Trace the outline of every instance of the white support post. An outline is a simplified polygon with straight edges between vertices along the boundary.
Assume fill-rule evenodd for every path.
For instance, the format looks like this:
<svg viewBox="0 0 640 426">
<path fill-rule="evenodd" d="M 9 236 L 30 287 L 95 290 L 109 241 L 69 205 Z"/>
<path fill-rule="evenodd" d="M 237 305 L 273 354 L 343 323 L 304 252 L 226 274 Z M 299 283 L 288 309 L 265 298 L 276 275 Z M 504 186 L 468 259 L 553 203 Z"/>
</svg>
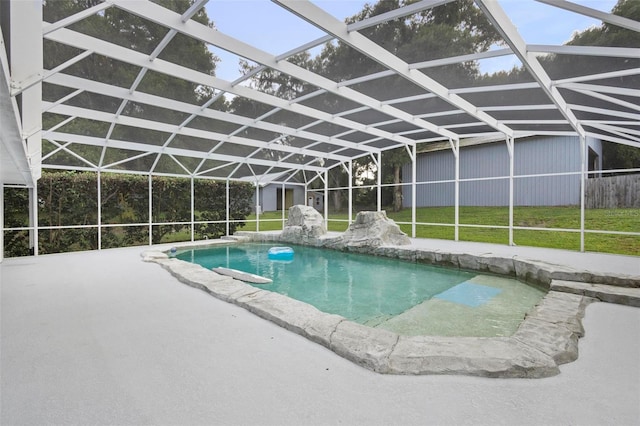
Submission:
<svg viewBox="0 0 640 426">
<path fill-rule="evenodd" d="M 586 170 L 587 160 L 587 149 L 586 138 L 583 134 L 580 138 L 581 166 L 580 183 L 580 251 L 583 252 L 585 251 L 585 201 L 586 179 L 587 174 Z"/>
<path fill-rule="evenodd" d="M 41 177 L 42 139 L 42 84 L 40 80 L 43 75 L 42 3 L 40 0 L 11 1 L 9 11 L 10 33 L 9 43 L 11 78 L 11 84 L 17 91 L 25 87 L 20 96 L 20 111 L 22 126 L 22 137 L 26 144 L 26 150 L 34 182 Z M 33 85 L 34 79 L 39 81 Z"/>
<path fill-rule="evenodd" d="M 152 219 L 153 208 L 152 204 L 153 204 L 152 190 L 153 186 L 152 180 L 152 176 L 153 175 L 149 174 L 148 179 L 148 210 L 149 232 L 149 245 L 153 245 L 153 233 L 152 235 L 153 227 L 153 217 Z"/>
<path fill-rule="evenodd" d="M 4 185 L 0 181 L 0 263 L 2 263 L 4 256 Z"/>
<path fill-rule="evenodd" d="M 38 257 L 39 252 L 38 217 L 38 197 L 37 184 L 35 184 L 33 188 L 29 188 L 29 242 L 31 254 Z"/>
<path fill-rule="evenodd" d="M 382 199 L 381 201 L 382 193 L 382 152 L 378 152 L 377 157 L 377 211 L 381 212 L 382 208 Z"/>
<path fill-rule="evenodd" d="M 282 220 L 282 226 L 284 230 L 285 222 L 285 218 L 286 198 L 286 192 L 285 183 L 282 183 L 282 193 L 281 200 Z M 305 195 L 305 199 L 306 201 L 306 197 Z"/>
<path fill-rule="evenodd" d="M 417 184 L 416 186 L 417 178 L 417 156 L 416 143 L 412 147 L 411 157 L 412 161 L 412 202 L 412 238 L 416 238 L 416 226 L 417 198 Z"/>
<path fill-rule="evenodd" d="M 230 200 L 230 181 L 228 178 L 226 181 L 226 235 L 229 236 L 230 232 L 230 208 L 229 204 Z"/>
<path fill-rule="evenodd" d="M 455 191 L 454 224 L 454 240 L 457 241 L 459 240 L 459 201 L 460 171 L 460 163 L 459 159 L 460 155 L 459 146 L 459 139 L 456 139 L 454 152 L 455 158 Z"/>
<path fill-rule="evenodd" d="M 101 172 L 99 169 L 97 172 L 97 214 L 98 236 L 98 250 L 101 250 L 102 242 L 102 227 L 101 206 L 102 208 L 101 199 Z"/>
<path fill-rule="evenodd" d="M 349 181 L 348 192 L 348 217 L 349 215 L 348 224 L 350 225 L 352 221 L 353 211 L 353 177 L 352 160 L 348 160 L 348 177 Z"/>
<path fill-rule="evenodd" d="M 325 223 L 325 227 L 328 231 L 328 220 L 329 212 L 328 208 L 329 204 L 329 198 L 328 185 L 329 179 L 328 170 L 325 170 L 324 175 L 324 198 L 323 203 L 324 213 Z"/>
<path fill-rule="evenodd" d="M 513 230 L 514 222 L 514 138 L 507 136 L 506 141 L 509 157 L 509 226 L 509 246 L 514 246 L 514 228 Z"/>
<path fill-rule="evenodd" d="M 190 231 L 191 235 L 191 241 L 193 242 L 195 239 L 195 199 L 194 178 L 192 174 L 190 181 L 190 185 L 191 207 L 191 213 L 190 217 L 191 223 L 190 225 L 191 229 Z"/>
<path fill-rule="evenodd" d="M 259 199 L 259 189 L 260 189 L 258 181 L 255 181 L 256 192 L 255 196 L 256 200 L 255 210 L 256 214 L 256 232 L 259 232 L 260 216 L 260 211 L 259 213 L 260 208 Z"/>
</svg>

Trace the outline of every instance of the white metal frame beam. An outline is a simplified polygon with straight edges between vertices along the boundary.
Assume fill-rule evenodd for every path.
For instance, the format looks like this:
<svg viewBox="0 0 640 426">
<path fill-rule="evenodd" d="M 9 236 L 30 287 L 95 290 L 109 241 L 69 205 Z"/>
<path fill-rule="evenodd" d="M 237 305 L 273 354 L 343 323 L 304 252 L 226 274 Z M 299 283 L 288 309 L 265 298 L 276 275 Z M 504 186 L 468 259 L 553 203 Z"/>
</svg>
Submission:
<svg viewBox="0 0 640 426">
<path fill-rule="evenodd" d="M 609 13 L 603 12 L 586 6 L 578 5 L 578 4 L 563 0 L 536 0 L 536 1 L 583 15 L 614 25 L 624 28 L 639 32 L 640 30 L 640 22 L 639 22 Z"/>
<path fill-rule="evenodd" d="M 424 74 L 416 69 L 410 69 L 410 65 L 356 31 L 349 31 L 346 25 L 315 5 L 307 1 L 294 0 L 271 0 L 313 25 L 333 35 L 343 42 L 418 86 L 436 95 L 450 104 L 503 133 L 507 135 L 513 135 L 513 131 L 487 114 L 480 111 L 472 104 L 455 94 L 451 94 L 449 89 Z M 454 133 L 444 133 L 440 127 L 430 123 L 424 128 L 456 140 L 458 136 Z M 416 124 L 423 120 L 413 120 Z"/>
<path fill-rule="evenodd" d="M 565 55 L 593 56 L 606 57 L 631 58 L 635 59 L 640 58 L 640 48 L 634 48 L 594 46 L 584 46 L 562 45 L 563 46 L 550 45 L 528 44 L 527 47 L 527 52 L 538 53 L 551 53 Z"/>
<path fill-rule="evenodd" d="M 42 115 L 40 111 L 40 106 L 42 99 L 42 82 L 37 82 L 32 85 L 31 80 L 41 78 L 43 73 L 43 41 L 40 30 L 42 23 L 42 9 L 41 2 L 36 0 L 26 0 L 24 1 L 13 1 L 9 10 L 10 30 L 11 36 L 8 41 L 11 54 L 9 58 L 11 86 L 13 90 L 28 85 L 29 87 L 22 91 L 19 103 L 21 131 L 21 138 L 25 141 L 27 154 L 33 180 L 39 179 L 41 172 L 41 145 Z"/>
<path fill-rule="evenodd" d="M 554 81 L 554 84 L 558 87 L 566 84 L 575 83 L 582 83 L 582 82 L 598 80 L 609 79 L 636 75 L 640 74 L 640 68 L 632 68 L 615 71 L 607 72 L 596 74 L 592 74 L 580 76 L 571 77 Z"/>
<path fill-rule="evenodd" d="M 227 141 L 237 145 L 248 146 L 256 148 L 269 147 L 262 141 L 236 136 L 231 136 L 227 134 L 187 127 L 139 118 L 127 116 L 121 116 L 117 117 L 112 113 L 104 112 L 66 105 L 57 105 L 48 109 L 51 113 L 82 118 L 150 130 L 160 131 L 171 134 L 183 135 L 218 141 Z M 332 154 L 321 153 L 315 150 L 311 155 L 297 147 L 285 145 L 278 145 L 278 151 L 285 153 L 293 153 L 333 159 L 337 160 L 349 158 Z M 43 102 L 43 106 L 47 107 L 51 105 L 47 102 Z M 244 155 L 238 159 L 246 159 Z"/>
<path fill-rule="evenodd" d="M 337 86 L 337 83 L 305 69 L 283 60 L 278 61 L 277 57 L 226 35 L 218 31 L 213 31 L 204 25 L 191 21 L 183 23 L 176 19 L 176 14 L 170 11 L 152 3 L 111 0 L 116 6 L 129 12 L 177 30 L 187 35 L 263 65 L 301 80 L 334 94 L 362 104 L 372 109 L 413 123 L 422 126 L 426 129 L 440 134 L 445 137 L 457 137 L 430 123 L 415 119 L 409 114 L 395 108 L 380 105 L 379 101 L 354 90 Z M 412 140 L 405 140 L 409 144 L 413 144 Z M 346 24 L 342 24 L 346 29 Z"/>
<path fill-rule="evenodd" d="M 565 101 L 540 63 L 537 57 L 532 52 L 528 52 L 526 44 L 516 28 L 497 1 L 485 0 L 475 0 L 476 3 L 513 51 L 547 95 L 553 102 L 579 136 L 585 138 L 585 131 L 578 120 Z"/>
<path fill-rule="evenodd" d="M 363 150 L 367 152 L 361 145 L 334 137 L 330 137 L 307 131 L 262 121 L 258 121 L 250 118 L 186 103 L 141 92 L 131 93 L 128 89 L 114 86 L 61 73 L 47 78 L 46 82 L 71 88 L 83 89 L 90 92 L 106 96 L 110 96 L 148 105 L 160 106 L 195 116 L 217 120 L 224 121 L 241 126 L 245 126 L 291 136 L 297 136 L 323 143 Z M 317 156 L 319 151 L 311 150 L 306 147 L 300 148 L 300 153 Z M 48 104 L 44 111 L 51 111 L 47 109 L 55 104 Z M 346 161 L 346 157 L 341 159 Z M 267 142 L 264 143 L 267 148 Z"/>
<path fill-rule="evenodd" d="M 44 23 L 42 31 L 43 35 L 45 35 L 58 29 L 69 26 L 86 18 L 94 15 L 112 6 L 109 2 L 102 2 L 77 13 L 57 21 L 54 23 Z"/>
<path fill-rule="evenodd" d="M 32 175 L 26 144 L 23 140 L 21 128 L 21 119 L 18 105 L 15 98 L 10 93 L 10 80 L 9 65 L 2 34 L 0 31 L 0 123 L 2 123 L 0 135 L 0 164 L 4 165 L 0 173 L 0 183 L 21 184 L 28 186 L 33 186 L 35 181 Z"/>
<path fill-rule="evenodd" d="M 216 153 L 215 158 L 210 156 L 207 152 L 196 151 L 180 148 L 155 146 L 132 141 L 123 141 L 112 139 L 110 143 L 110 148 L 147 153 L 155 154 L 163 152 L 170 155 L 206 159 L 212 159 L 223 162 L 228 162 L 232 164 L 236 164 L 240 161 L 238 157 Z M 46 134 L 45 139 L 57 141 L 62 141 L 77 144 L 88 145 L 102 147 L 104 144 L 104 138 L 95 137 L 75 134 L 56 132 L 50 132 Z M 255 159 L 251 162 L 254 164 L 268 167 L 272 166 L 295 169 L 303 167 L 298 164 L 280 162 L 269 160 Z M 305 169 L 312 171 L 323 171 L 325 168 L 306 165 Z"/>
<path fill-rule="evenodd" d="M 216 77 L 208 75 L 170 62 L 157 59 L 152 62 L 148 62 L 148 56 L 131 50 L 66 29 L 60 29 L 47 35 L 49 39 L 84 50 L 91 50 L 98 54 L 141 67 L 147 67 L 152 70 L 161 73 L 174 76 L 179 76 L 187 81 L 221 90 L 234 95 L 241 96 L 259 102 L 313 118 L 333 123 L 345 127 L 384 138 L 406 143 L 413 143 L 410 139 L 399 137 L 391 132 L 385 132 L 351 120 L 335 116 L 331 114 L 271 95 L 240 85 L 236 85 Z M 358 149 L 374 153 L 378 151 L 370 147 L 363 146 Z"/>
<path fill-rule="evenodd" d="M 149 61 L 152 62 L 157 58 L 173 39 L 178 32 L 172 28 L 158 44 L 149 56 Z M 181 16 L 182 22 L 185 22 L 193 17 L 209 0 L 196 0 Z M 141 69 L 138 75 L 129 89 L 130 93 L 134 92 L 142 81 L 147 72 L 148 68 L 145 67 Z M 158 154 L 151 168 L 151 172 L 153 172 L 161 158 L 162 154 Z M 167 146 L 175 137 L 178 133 L 173 133 L 168 137 L 163 146 Z M 197 114 L 192 114 L 180 127 L 180 128 L 187 124 L 197 116 Z M 118 112 L 121 113 L 124 109 L 128 101 L 124 99 Z M 103 158 L 106 151 L 106 144 L 103 150 Z M 113 124 L 108 134 L 110 135 L 113 128 Z M 173 159 L 184 168 L 175 158 Z M 206 105 L 200 108 L 203 109 L 209 105 Z M 108 137 L 106 143 L 108 145 Z"/>
<path fill-rule="evenodd" d="M 382 140 L 390 141 L 384 150 L 438 139 L 430 138 L 417 141 L 406 136 L 421 130 L 387 132 L 380 129 L 383 125 L 405 122 L 436 134 L 442 139 L 455 140 L 467 135 L 455 130 L 480 125 L 487 125 L 509 137 L 523 133 L 509 128 L 507 124 L 527 124 L 527 120 L 495 120 L 488 112 L 493 111 L 537 109 L 549 109 L 551 105 L 525 105 L 478 107 L 458 96 L 467 93 L 536 88 L 543 90 L 577 133 L 595 135 L 604 139 L 637 146 L 638 136 L 634 130 L 627 128 L 640 122 L 638 114 L 566 102 L 558 89 L 564 88 L 635 111 L 639 106 L 615 96 L 637 96 L 638 89 L 617 88 L 584 83 L 591 80 L 640 74 L 640 69 L 629 69 L 552 81 L 542 67 L 534 53 L 546 53 L 608 57 L 635 58 L 639 56 L 640 49 L 612 47 L 527 45 L 497 3 L 490 0 L 476 0 L 477 4 L 501 33 L 509 48 L 411 64 L 407 64 L 360 34 L 358 30 L 444 4 L 451 0 L 425 0 L 352 24 L 344 24 L 309 2 L 286 0 L 273 0 L 279 5 L 325 31 L 329 34 L 279 56 L 274 56 L 211 29 L 190 19 L 209 0 L 198 0 L 182 16 L 151 2 L 132 2 L 124 0 L 108 0 L 57 22 L 41 24 L 41 33 L 46 38 L 82 49 L 84 52 L 51 71 L 16 77 L 12 82 L 12 95 L 19 93 L 24 95 L 43 80 L 58 84 L 66 79 L 75 81 L 67 86 L 78 89 L 55 103 L 43 103 L 52 114 L 67 111 L 71 118 L 93 115 L 92 112 L 71 111 L 64 102 L 86 90 L 122 99 L 120 110 L 109 120 L 113 127 L 131 119 L 120 114 L 128 101 L 147 103 L 191 114 L 188 120 L 170 131 L 166 124 L 145 120 L 141 127 L 170 132 L 164 147 L 169 148 L 174 135 L 202 132 L 188 128 L 187 123 L 197 116 L 231 122 L 247 128 L 254 128 L 315 141 L 301 148 L 278 144 L 276 139 L 258 140 L 210 132 L 206 135 L 226 143 L 256 147 L 250 156 L 233 158 L 234 165 L 239 162 L 250 166 L 263 149 L 283 151 L 284 159 L 297 155 L 309 156 L 310 160 L 303 164 L 289 163 L 299 169 L 312 166 L 320 159 L 344 163 L 355 156 L 348 151 L 355 149 L 358 156 L 379 154 L 383 150 L 370 145 Z M 248 75 L 232 83 L 156 58 L 178 32 L 260 63 L 259 70 L 268 67 L 293 76 L 319 88 L 316 92 L 291 100 L 285 100 L 239 85 Z M 252 119 L 210 109 L 205 105 L 195 106 L 137 92 L 136 87 L 148 69 L 170 75 L 176 75 L 196 83 L 267 104 L 275 108 L 269 114 L 282 110 L 312 117 L 318 121 L 296 129 L 265 122 L 262 117 Z M 72 24 L 113 6 L 165 26 L 169 32 L 149 56 L 66 29 Z M 457 89 L 450 90 L 429 79 L 418 69 L 515 54 L 532 74 L 537 83 Z M 344 82 L 336 83 L 286 61 L 289 56 L 330 40 L 335 37 L 382 64 L 388 70 Z M 141 70 L 135 82 L 128 90 L 64 75 L 62 69 L 94 53 L 139 66 Z M 393 74 L 400 75 L 429 92 L 423 95 L 380 102 L 348 87 L 359 82 L 370 81 Z M 339 114 L 331 114 L 300 104 L 305 99 L 322 93 L 329 93 L 354 100 L 363 107 Z M 640 23 L 608 13 L 601 12 L 563 0 L 538 0 L 544 3 L 639 32 Z M 456 109 L 430 114 L 413 115 L 391 106 L 406 102 L 436 97 L 446 101 Z M 348 114 L 367 109 L 388 114 L 392 119 L 367 125 L 343 118 Z M 322 121 L 353 129 L 340 135 L 328 137 L 306 130 Z M 450 114 L 466 114 L 478 120 L 438 126 L 427 119 Z M 578 120 L 573 111 L 583 111 L 612 116 L 612 120 Z M 372 137 L 360 142 L 350 142 L 340 137 L 356 131 L 368 133 Z M 336 146 L 329 152 L 317 151 L 312 148 L 322 143 Z M 207 158 L 217 158 L 215 151 L 220 144 L 216 144 Z M 612 123 L 614 117 L 626 118 L 629 122 Z M 22 131 L 27 136 L 36 134 L 40 130 Z M 68 145 L 60 144 L 58 149 L 70 151 Z M 544 120 L 548 124 L 558 124 L 558 120 Z M 277 163 L 268 167 L 282 167 L 282 161 Z M 540 132 L 546 134 L 559 133 L 550 130 Z"/>
</svg>

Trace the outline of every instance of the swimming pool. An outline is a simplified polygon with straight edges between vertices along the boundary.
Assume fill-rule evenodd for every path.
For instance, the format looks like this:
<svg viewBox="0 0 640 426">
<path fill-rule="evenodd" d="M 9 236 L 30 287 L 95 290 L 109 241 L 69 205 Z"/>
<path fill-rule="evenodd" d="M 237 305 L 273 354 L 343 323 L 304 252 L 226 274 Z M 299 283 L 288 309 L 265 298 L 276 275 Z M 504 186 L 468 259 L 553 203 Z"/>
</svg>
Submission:
<svg viewBox="0 0 640 426">
<path fill-rule="evenodd" d="M 392 259 L 304 246 L 293 246 L 295 254 L 292 261 L 282 262 L 269 260 L 268 251 L 273 245 L 253 243 L 191 249 L 178 252 L 176 258 L 203 266 L 208 269 L 219 267 L 231 268 L 273 279 L 272 283 L 253 286 L 311 304 L 323 312 L 339 315 L 354 322 L 404 335 L 469 336 L 487 337 L 508 336 L 514 333 L 524 317 L 544 296 L 544 291 L 513 279 Z"/>
<path fill-rule="evenodd" d="M 507 257 L 488 252 L 476 254 L 426 248 L 412 244 L 406 248 L 389 246 L 369 248 L 367 254 L 440 266 L 447 265 L 464 270 L 518 277 L 518 279 L 538 285 L 549 290 L 536 306 L 528 312 L 513 335 L 491 337 L 430 335 L 426 333 L 412 335 L 357 323 L 339 315 L 324 312 L 308 303 L 219 274 L 198 264 L 175 258 L 174 248 L 147 249 L 141 252 L 142 261 L 155 263 L 165 269 L 180 282 L 225 302 L 231 303 L 290 331 L 300 335 L 369 370 L 384 374 L 459 374 L 489 377 L 515 377 L 538 378 L 559 374 L 561 364 L 574 361 L 578 356 L 578 339 L 584 335 L 581 321 L 587 306 L 596 299 L 592 297 L 563 290 L 572 284 L 566 279 L 584 280 L 584 271 L 574 270 L 539 261 L 512 256 Z M 228 241 L 212 241 L 186 244 L 181 247 L 181 254 L 193 248 L 231 247 L 242 242 L 267 243 L 274 246 L 283 246 L 280 234 L 267 232 L 236 235 Z M 459 321 L 491 324 L 491 321 L 476 321 L 471 317 L 449 317 L 440 323 Z M 405 313 L 414 313 L 434 302 L 441 302 L 436 296 L 410 309 Z M 455 298 L 458 289 L 454 285 L 452 293 L 444 294 L 442 298 Z M 315 245 L 331 244 L 334 240 L 330 237 L 326 240 L 314 241 Z M 410 316 L 403 313 L 395 317 L 411 323 Z M 590 280 L 603 278 L 589 273 Z M 487 301 L 486 295 L 479 300 Z"/>
</svg>

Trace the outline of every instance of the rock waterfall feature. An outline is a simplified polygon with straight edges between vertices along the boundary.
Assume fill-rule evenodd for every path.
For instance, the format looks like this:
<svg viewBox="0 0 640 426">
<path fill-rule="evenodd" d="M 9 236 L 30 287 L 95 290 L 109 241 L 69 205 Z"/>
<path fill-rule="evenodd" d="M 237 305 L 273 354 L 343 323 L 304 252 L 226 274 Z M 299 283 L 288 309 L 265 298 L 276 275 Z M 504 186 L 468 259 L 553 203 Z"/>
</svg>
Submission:
<svg viewBox="0 0 640 426">
<path fill-rule="evenodd" d="M 295 205 L 289 209 L 288 220 L 280 236 L 280 241 L 296 244 L 310 244 L 318 246 L 324 246 L 336 249 L 341 249 L 357 250 L 363 248 L 375 248 L 383 246 L 390 246 L 409 245 L 411 241 L 408 237 L 393 220 L 389 219 L 384 211 L 366 211 L 358 212 L 355 220 L 344 233 L 336 237 L 328 237 L 324 219 L 321 214 L 312 207 L 301 205 Z"/>
<path fill-rule="evenodd" d="M 290 208 L 287 222 L 281 234 L 281 240 L 292 243 L 307 244 L 312 243 L 327 233 L 324 219 L 321 214 L 312 207 L 301 205 L 295 205 Z"/>
<path fill-rule="evenodd" d="M 377 247 L 389 245 L 408 245 L 411 243 L 409 238 L 394 221 L 388 218 L 385 211 L 362 211 L 357 214 L 356 219 L 342 235 L 342 239 L 343 245 L 350 248 L 367 247 Z"/>
</svg>

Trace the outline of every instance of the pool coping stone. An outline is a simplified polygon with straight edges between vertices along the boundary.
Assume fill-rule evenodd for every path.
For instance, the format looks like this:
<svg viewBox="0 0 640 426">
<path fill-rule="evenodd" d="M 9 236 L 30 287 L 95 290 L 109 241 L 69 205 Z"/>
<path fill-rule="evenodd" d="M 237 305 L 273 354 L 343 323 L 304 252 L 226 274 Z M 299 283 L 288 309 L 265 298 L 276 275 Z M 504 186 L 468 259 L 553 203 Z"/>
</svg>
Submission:
<svg viewBox="0 0 640 426">
<path fill-rule="evenodd" d="M 314 238 L 306 238 L 302 240 L 297 240 L 283 237 L 281 233 L 276 231 L 261 232 L 249 231 L 237 231 L 233 236 L 227 237 L 226 241 L 264 242 L 298 244 L 379 256 L 383 256 L 438 266 L 469 270 L 481 273 L 496 274 L 515 278 L 521 281 L 549 289 L 551 284 L 552 280 L 560 280 L 609 285 L 619 287 L 640 288 L 640 274 L 633 275 L 611 272 L 604 272 L 593 270 L 580 270 L 567 266 L 516 255 L 510 256 L 503 256 L 493 253 L 470 254 L 453 250 L 429 249 L 423 247 L 387 245 L 380 246 L 350 245 L 343 246 L 339 244 L 342 240 L 341 236 L 329 234 Z"/>
<path fill-rule="evenodd" d="M 230 277 L 217 274 L 198 265 L 176 259 L 159 250 L 148 250 L 141 253 L 144 261 L 158 263 L 180 281 L 227 302 L 235 304 L 286 329 L 298 334 L 369 370 L 384 374 L 421 375 L 430 374 L 456 374 L 489 377 L 510 377 L 541 378 L 559 374 L 559 365 L 578 359 L 578 339 L 585 335 L 581 322 L 587 305 L 598 300 L 637 306 L 640 295 L 636 277 L 618 276 L 609 281 L 623 285 L 606 285 L 581 281 L 594 278 L 595 274 L 566 267 L 554 268 L 558 265 L 524 259 L 508 259 L 500 256 L 428 251 L 403 247 L 382 246 L 366 250 L 359 247 L 356 251 L 428 263 L 510 276 L 549 288 L 548 293 L 534 309 L 528 313 L 515 333 L 508 337 L 466 337 L 406 336 L 352 322 L 338 315 L 325 313 L 306 303 L 272 292 L 260 289 Z M 243 234 L 221 240 L 179 245 L 181 249 L 244 242 L 280 242 L 276 233 L 255 234 L 251 237 Z M 309 245 L 318 245 L 316 241 Z"/>
</svg>

